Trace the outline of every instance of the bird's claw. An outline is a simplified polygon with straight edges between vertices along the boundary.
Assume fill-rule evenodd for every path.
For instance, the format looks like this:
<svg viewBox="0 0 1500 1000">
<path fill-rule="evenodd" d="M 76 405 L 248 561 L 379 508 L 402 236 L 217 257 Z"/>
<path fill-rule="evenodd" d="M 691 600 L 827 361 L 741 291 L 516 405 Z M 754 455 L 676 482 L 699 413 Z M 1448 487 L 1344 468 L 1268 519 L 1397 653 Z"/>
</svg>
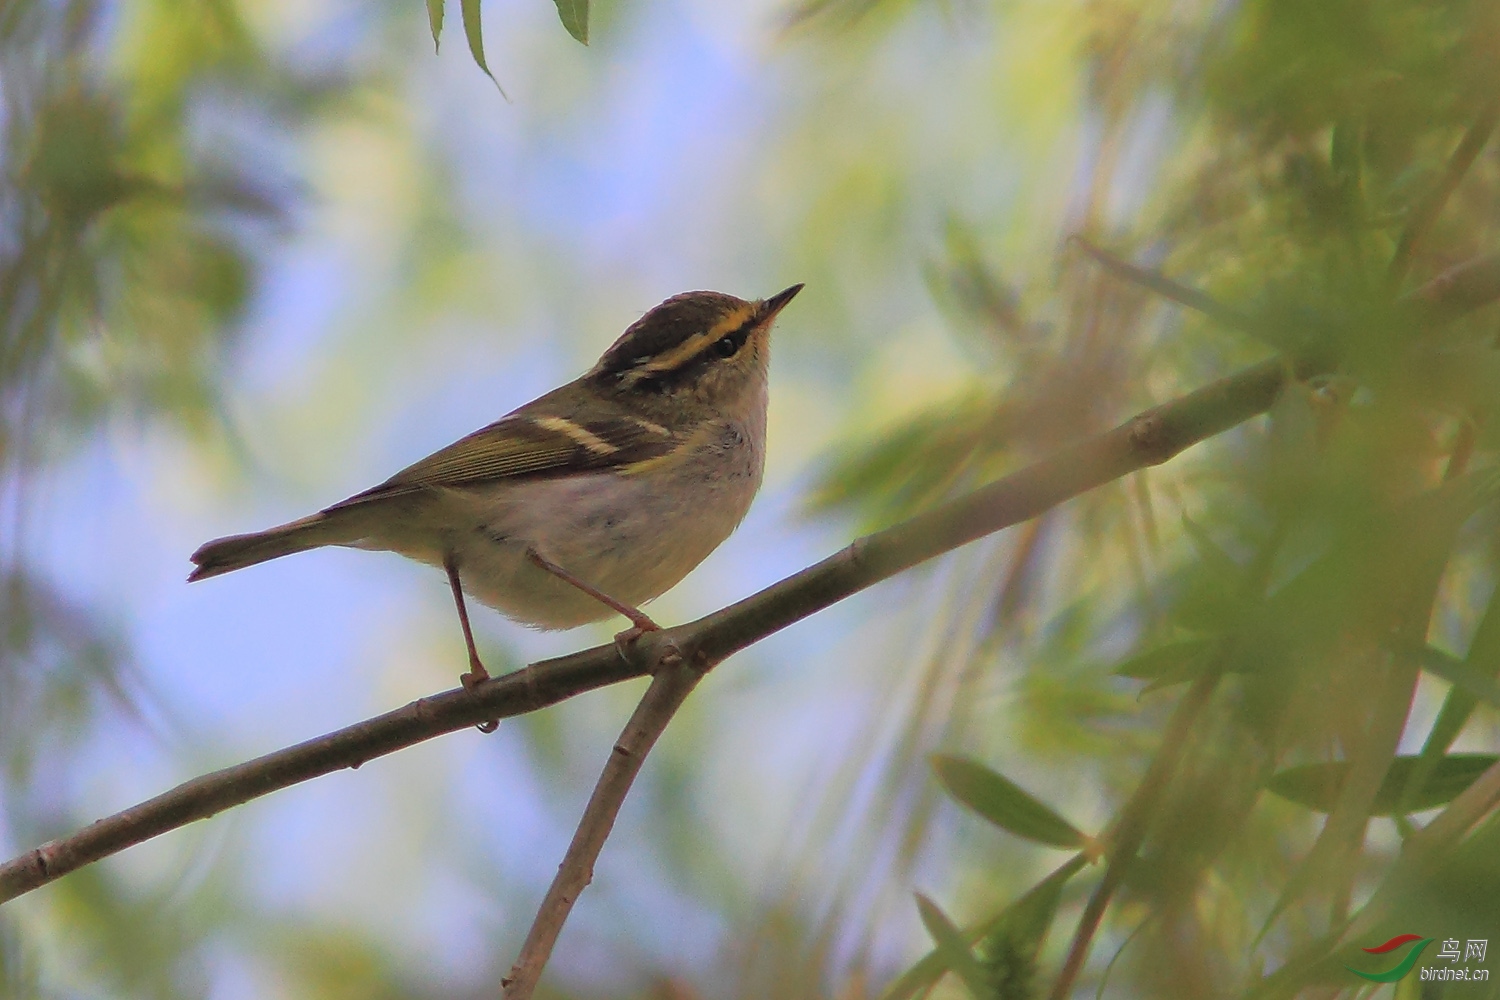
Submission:
<svg viewBox="0 0 1500 1000">
<path fill-rule="evenodd" d="M 628 629 L 616 634 L 614 641 L 617 651 L 623 660 L 630 663 L 633 645 L 646 633 L 663 630 L 646 616 L 641 615 L 641 620 Z M 669 641 L 656 660 L 658 666 L 670 666 L 681 661 L 682 655 L 674 643 Z"/>
<path fill-rule="evenodd" d="M 465 690 L 472 693 L 479 684 L 490 679 L 489 673 L 477 658 L 471 661 L 471 670 L 462 674 L 459 678 L 461 685 Z M 488 734 L 495 732 L 498 728 L 500 719 L 496 718 L 475 724 L 477 729 L 482 733 Z"/>
</svg>

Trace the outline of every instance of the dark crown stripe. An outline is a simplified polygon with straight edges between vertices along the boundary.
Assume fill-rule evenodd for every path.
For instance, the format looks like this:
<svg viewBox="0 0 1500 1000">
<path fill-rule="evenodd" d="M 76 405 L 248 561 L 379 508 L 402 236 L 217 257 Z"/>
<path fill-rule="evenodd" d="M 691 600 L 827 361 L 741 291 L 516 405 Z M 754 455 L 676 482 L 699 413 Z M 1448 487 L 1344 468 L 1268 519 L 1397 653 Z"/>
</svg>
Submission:
<svg viewBox="0 0 1500 1000">
<path fill-rule="evenodd" d="M 752 304 L 736 297 L 714 292 L 689 292 L 669 299 L 648 312 L 629 328 L 602 357 L 593 373 L 600 375 L 619 376 L 657 364 L 659 372 L 674 369 L 697 355 L 702 348 L 754 319 L 755 309 Z"/>
</svg>

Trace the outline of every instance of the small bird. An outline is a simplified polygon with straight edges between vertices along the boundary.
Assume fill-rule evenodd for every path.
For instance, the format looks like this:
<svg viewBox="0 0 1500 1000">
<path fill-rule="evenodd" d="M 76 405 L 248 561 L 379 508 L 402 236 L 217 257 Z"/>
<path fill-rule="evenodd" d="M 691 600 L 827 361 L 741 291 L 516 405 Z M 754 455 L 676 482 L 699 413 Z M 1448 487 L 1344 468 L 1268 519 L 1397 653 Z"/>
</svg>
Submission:
<svg viewBox="0 0 1500 1000">
<path fill-rule="evenodd" d="M 803 287 L 799 283 L 765 300 L 750 301 L 707 290 L 672 296 L 633 323 L 588 372 L 366 490 L 307 517 L 271 529 L 209 541 L 192 554 L 191 582 L 326 544 L 391 551 L 446 570 L 466 643 L 470 668 L 460 679 L 467 688 L 489 677 L 476 651 L 463 591 L 516 620 L 543 629 L 569 628 L 620 613 L 633 625 L 616 638 L 623 643 L 658 627 L 638 606 L 669 590 L 720 545 L 743 519 L 760 485 L 764 466 L 770 329 L 777 315 Z"/>
</svg>

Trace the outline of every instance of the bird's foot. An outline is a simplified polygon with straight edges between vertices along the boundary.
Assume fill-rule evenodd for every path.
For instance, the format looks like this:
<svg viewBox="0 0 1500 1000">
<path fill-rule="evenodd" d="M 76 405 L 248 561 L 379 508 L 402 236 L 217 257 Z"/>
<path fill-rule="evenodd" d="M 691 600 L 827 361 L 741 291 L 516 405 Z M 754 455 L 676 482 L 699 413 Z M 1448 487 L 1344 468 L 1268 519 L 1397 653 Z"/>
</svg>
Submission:
<svg viewBox="0 0 1500 1000">
<path fill-rule="evenodd" d="M 616 634 L 614 641 L 617 651 L 623 660 L 631 662 L 634 644 L 644 635 L 650 632 L 658 632 L 662 629 L 648 617 L 641 614 L 632 627 Z M 674 642 L 667 640 L 660 649 L 656 658 L 656 667 L 669 667 L 682 663 L 682 654 Z"/>
<path fill-rule="evenodd" d="M 470 670 L 460 675 L 459 679 L 462 687 L 467 691 L 472 693 L 479 684 L 490 679 L 490 674 L 476 656 L 471 657 Z M 476 724 L 476 728 L 482 733 L 493 733 L 499 727 L 499 719 L 495 718 Z"/>
</svg>

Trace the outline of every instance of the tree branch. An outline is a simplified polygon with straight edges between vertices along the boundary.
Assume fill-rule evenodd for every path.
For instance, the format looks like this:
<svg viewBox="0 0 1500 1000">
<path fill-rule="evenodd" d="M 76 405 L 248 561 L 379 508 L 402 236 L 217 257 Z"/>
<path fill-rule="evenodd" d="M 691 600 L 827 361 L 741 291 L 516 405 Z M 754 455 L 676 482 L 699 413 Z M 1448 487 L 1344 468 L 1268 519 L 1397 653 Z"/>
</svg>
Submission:
<svg viewBox="0 0 1500 1000">
<path fill-rule="evenodd" d="M 524 714 L 590 690 L 654 672 L 673 649 L 705 672 L 733 653 L 880 581 L 975 539 L 1030 518 L 1077 495 L 1146 466 L 1163 463 L 1188 446 L 1215 435 L 1269 408 L 1288 373 L 1284 362 L 1271 359 L 1136 416 L 1116 428 L 1083 441 L 990 484 L 883 531 L 861 538 L 840 552 L 733 605 L 687 625 L 644 635 L 635 643 L 628 663 L 612 644 L 537 663 L 466 690 L 454 689 L 333 733 L 198 778 L 0 865 L 0 903 L 137 843 L 269 793 L 491 719 Z"/>
<path fill-rule="evenodd" d="M 167 792 L 97 822 L 61 840 L 55 840 L 0 865 L 0 903 L 48 883 L 65 874 L 161 834 L 289 786 L 345 768 L 357 768 L 366 762 L 449 732 L 465 729 L 491 718 L 520 715 L 647 672 L 640 655 L 627 664 L 611 645 L 535 664 L 486 683 L 479 694 L 457 688 L 308 741 L 188 781 Z"/>
<path fill-rule="evenodd" d="M 668 654 L 673 661 L 658 671 L 615 746 L 595 788 L 557 874 L 533 922 L 516 963 L 502 983 L 504 1000 L 530 1000 L 565 922 L 581 891 L 592 881 L 594 865 L 611 830 L 625 798 L 648 753 L 690 693 L 704 675 L 700 669 Z"/>
</svg>

